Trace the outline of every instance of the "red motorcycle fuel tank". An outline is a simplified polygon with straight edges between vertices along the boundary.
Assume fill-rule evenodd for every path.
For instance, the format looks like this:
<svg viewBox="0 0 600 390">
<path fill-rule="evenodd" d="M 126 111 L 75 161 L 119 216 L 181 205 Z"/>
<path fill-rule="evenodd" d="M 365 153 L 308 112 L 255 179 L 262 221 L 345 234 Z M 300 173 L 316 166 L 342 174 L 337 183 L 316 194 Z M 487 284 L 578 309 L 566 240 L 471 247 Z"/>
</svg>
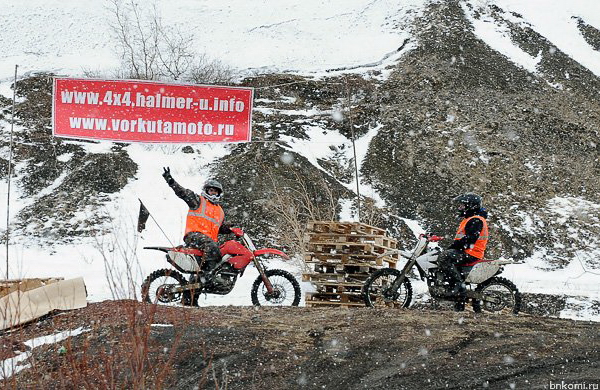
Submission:
<svg viewBox="0 0 600 390">
<path fill-rule="evenodd" d="M 254 256 L 252 252 L 240 243 L 234 240 L 229 240 L 219 247 L 222 255 L 228 254 L 233 256 L 227 260 L 236 269 L 241 269 L 247 266 L 252 260 Z"/>
</svg>

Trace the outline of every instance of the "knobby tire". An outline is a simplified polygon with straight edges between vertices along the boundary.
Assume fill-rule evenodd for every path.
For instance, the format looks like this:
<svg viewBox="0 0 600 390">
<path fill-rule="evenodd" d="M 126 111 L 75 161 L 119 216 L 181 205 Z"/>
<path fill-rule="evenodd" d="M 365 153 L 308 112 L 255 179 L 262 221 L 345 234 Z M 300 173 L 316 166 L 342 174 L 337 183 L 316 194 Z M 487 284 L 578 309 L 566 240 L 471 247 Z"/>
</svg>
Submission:
<svg viewBox="0 0 600 390">
<path fill-rule="evenodd" d="M 150 297 L 151 292 L 156 294 L 156 291 L 152 292 L 150 290 L 151 284 L 156 280 L 162 277 L 169 277 L 175 279 L 179 284 L 183 285 L 187 284 L 187 281 L 183 275 L 177 271 L 170 269 L 161 269 L 153 272 L 145 279 L 143 283 L 141 288 L 142 300 L 148 303 L 163 303 L 159 301 L 153 302 Z M 182 300 L 188 301 L 189 299 L 189 294 L 182 294 L 182 299 L 179 303 L 187 303 Z"/>
<path fill-rule="evenodd" d="M 398 289 L 395 293 L 400 292 L 400 299 L 402 296 L 402 290 L 404 290 L 405 297 L 403 299 L 391 301 L 386 301 L 382 295 L 383 292 L 391 292 L 387 290 L 378 291 L 379 287 L 376 283 L 383 281 L 387 278 L 389 278 L 388 285 L 391 285 L 397 278 L 401 276 L 401 271 L 391 268 L 383 268 L 376 271 L 368 277 L 363 286 L 362 291 L 363 298 L 366 306 L 371 307 L 383 302 L 387 307 L 390 303 L 395 307 L 407 307 L 410 305 L 412 297 L 412 286 L 409 279 L 406 277 Z M 379 298 L 380 302 L 376 302 Z"/>
<path fill-rule="evenodd" d="M 514 283 L 507 279 L 502 277 L 493 277 L 482 283 L 477 286 L 475 290 L 477 292 L 482 292 L 487 288 L 492 285 L 500 285 L 509 289 L 514 297 L 514 305 L 512 309 L 512 314 L 516 314 L 520 311 L 521 305 L 521 295 Z M 474 312 L 478 313 L 482 312 L 485 306 L 481 301 L 477 300 L 473 300 L 472 305 Z"/>
<path fill-rule="evenodd" d="M 287 303 L 277 304 L 276 300 L 274 305 L 281 306 L 298 306 L 301 296 L 301 291 L 299 283 L 293 275 L 286 271 L 277 269 L 265 271 L 268 280 L 273 284 L 275 288 L 282 287 L 278 284 L 288 282 L 293 292 L 293 299 L 291 299 L 291 303 Z M 251 291 L 251 297 L 253 305 L 257 306 L 261 306 L 259 298 L 259 293 L 263 298 L 266 290 L 262 277 L 260 274 L 254 282 Z M 285 291 L 286 295 L 292 291 Z M 283 298 L 287 300 L 287 297 Z"/>
</svg>

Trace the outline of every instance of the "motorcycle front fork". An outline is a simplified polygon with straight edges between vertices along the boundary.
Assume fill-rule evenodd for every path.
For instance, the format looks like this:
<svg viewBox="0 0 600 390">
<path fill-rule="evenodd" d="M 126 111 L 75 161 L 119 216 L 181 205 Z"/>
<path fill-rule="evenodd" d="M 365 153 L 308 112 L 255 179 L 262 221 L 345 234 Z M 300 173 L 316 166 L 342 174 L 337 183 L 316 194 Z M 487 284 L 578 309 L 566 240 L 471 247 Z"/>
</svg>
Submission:
<svg viewBox="0 0 600 390">
<path fill-rule="evenodd" d="M 255 266 L 260 274 L 266 289 L 269 294 L 272 294 L 274 290 L 272 285 L 267 276 L 264 268 L 260 262 L 259 262 L 255 257 L 253 261 Z"/>
<path fill-rule="evenodd" d="M 416 261 L 416 258 L 413 259 L 408 261 L 403 268 L 399 277 L 395 279 L 390 289 L 392 291 L 397 291 L 401 288 L 402 284 L 407 276 L 406 276 L 410 270 L 414 265 Z"/>
</svg>

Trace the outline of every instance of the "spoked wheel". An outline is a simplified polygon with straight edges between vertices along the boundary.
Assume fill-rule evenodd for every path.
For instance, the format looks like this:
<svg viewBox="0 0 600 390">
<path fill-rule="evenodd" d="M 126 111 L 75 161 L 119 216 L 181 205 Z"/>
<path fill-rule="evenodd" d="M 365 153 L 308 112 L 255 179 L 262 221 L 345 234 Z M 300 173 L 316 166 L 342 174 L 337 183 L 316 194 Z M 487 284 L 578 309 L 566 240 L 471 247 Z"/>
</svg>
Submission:
<svg viewBox="0 0 600 390">
<path fill-rule="evenodd" d="M 367 307 L 392 307 L 397 308 L 409 306 L 412 298 L 412 287 L 408 278 L 405 278 L 401 284 L 395 289 L 393 285 L 395 280 L 399 278 L 401 274 L 400 270 L 389 268 L 384 268 L 375 272 L 366 280 L 362 290 L 363 298 Z"/>
<path fill-rule="evenodd" d="M 187 284 L 187 280 L 179 272 L 168 269 L 162 269 L 153 272 L 143 282 L 141 291 L 143 301 L 150 303 L 154 303 L 166 305 L 174 305 L 183 303 L 183 293 L 179 292 L 171 293 L 171 288 Z"/>
<path fill-rule="evenodd" d="M 301 292 L 299 284 L 295 277 L 287 271 L 274 269 L 276 270 L 267 270 L 265 273 L 273 288 L 272 294 L 268 291 L 260 274 L 253 284 L 251 292 L 252 303 L 256 306 L 298 306 L 300 300 Z"/>
<path fill-rule="evenodd" d="M 504 278 L 498 277 L 494 277 L 477 286 L 476 292 L 483 294 L 484 300 L 473 300 L 472 304 L 474 312 L 480 312 L 484 310 L 488 312 L 512 314 L 517 314 L 521 306 L 521 294 L 512 282 Z"/>
</svg>

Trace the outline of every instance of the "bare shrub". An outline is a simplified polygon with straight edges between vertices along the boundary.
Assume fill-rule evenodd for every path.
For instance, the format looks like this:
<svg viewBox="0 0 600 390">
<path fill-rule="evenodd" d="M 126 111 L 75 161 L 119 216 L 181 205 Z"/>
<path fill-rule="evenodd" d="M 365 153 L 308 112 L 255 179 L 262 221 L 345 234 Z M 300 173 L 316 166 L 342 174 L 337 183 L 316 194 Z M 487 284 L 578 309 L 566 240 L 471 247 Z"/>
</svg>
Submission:
<svg viewBox="0 0 600 390">
<path fill-rule="evenodd" d="M 360 206 L 361 210 L 361 222 L 373 226 L 380 226 L 384 220 L 383 216 L 387 211 L 377 207 L 375 200 L 369 197 L 361 197 L 361 202 Z M 355 199 L 354 203 L 356 206 L 357 202 Z"/>
<path fill-rule="evenodd" d="M 268 210 L 274 214 L 275 229 L 280 235 L 281 243 L 303 259 L 307 241 L 307 222 L 312 220 L 327 221 L 337 220 L 337 198 L 330 186 L 322 175 L 317 175 L 317 179 L 310 179 L 294 168 L 292 172 L 292 179 L 286 181 L 269 169 L 265 169 L 266 175 L 271 184 L 272 195 L 265 205 Z M 303 268 L 307 267 L 302 260 L 299 265 Z M 310 180 L 317 180 L 311 185 Z"/>
<path fill-rule="evenodd" d="M 228 84 L 233 82 L 235 73 L 233 69 L 227 66 L 220 61 L 215 59 L 211 59 L 205 54 L 201 54 L 196 56 L 194 64 L 190 68 L 190 70 L 186 76 L 188 81 L 198 84 L 206 83 L 219 84 Z"/>
<path fill-rule="evenodd" d="M 92 245 L 97 251 L 104 265 L 106 285 L 109 289 L 113 299 L 138 299 L 141 282 L 144 276 L 137 252 L 139 236 L 132 229 L 137 223 L 137 214 L 127 211 L 119 211 L 119 217 L 108 217 L 103 227 L 108 234 L 97 235 L 92 238 Z M 106 206 L 100 207 L 105 215 L 111 216 L 115 213 Z"/>
<path fill-rule="evenodd" d="M 124 78 L 150 80 L 164 80 L 203 83 L 221 84 L 231 82 L 234 77 L 234 71 L 217 60 L 211 60 L 204 54 L 194 52 L 195 41 L 194 36 L 190 33 L 185 32 L 176 26 L 165 26 L 156 5 L 147 8 L 143 8 L 133 0 L 110 0 L 110 11 L 112 18 L 110 22 L 110 27 L 118 45 L 122 66 L 114 75 L 118 78 Z"/>
</svg>

